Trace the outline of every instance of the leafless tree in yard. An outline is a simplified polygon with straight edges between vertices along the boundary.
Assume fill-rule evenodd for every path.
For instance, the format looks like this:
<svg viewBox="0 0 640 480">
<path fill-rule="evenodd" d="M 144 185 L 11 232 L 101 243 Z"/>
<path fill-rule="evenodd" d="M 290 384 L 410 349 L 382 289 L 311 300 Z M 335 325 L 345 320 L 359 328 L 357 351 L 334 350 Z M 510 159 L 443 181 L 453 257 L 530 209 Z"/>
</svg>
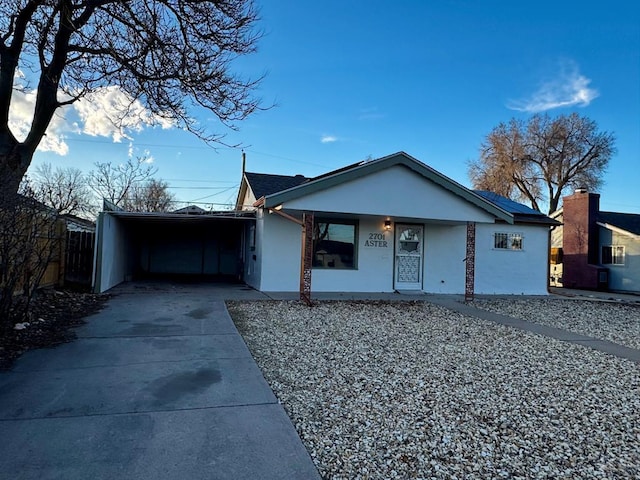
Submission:
<svg viewBox="0 0 640 480">
<path fill-rule="evenodd" d="M 111 162 L 95 163 L 95 169 L 90 172 L 87 177 L 90 188 L 95 194 L 101 203 L 103 198 L 118 206 L 124 208 L 127 200 L 136 186 L 148 180 L 158 171 L 153 165 L 147 162 L 147 158 L 143 157 L 136 159 L 128 159 L 126 163 L 116 164 Z"/>
<path fill-rule="evenodd" d="M 68 214 L 84 217 L 93 217 L 96 210 L 96 203 L 87 185 L 87 178 L 80 169 L 72 167 L 59 167 L 54 170 L 48 162 L 37 167 L 30 181 L 36 199 L 55 210 L 61 215 Z"/>
<path fill-rule="evenodd" d="M 556 212 L 564 192 L 580 187 L 597 190 L 602 183 L 602 177 L 615 150 L 615 139 L 612 133 L 599 131 L 596 122 L 574 113 L 551 118 L 547 115 L 535 115 L 527 123 L 513 118 L 508 124 L 501 123 L 488 134 L 481 147 L 479 160 L 470 162 L 468 172 L 474 188 L 484 190 L 489 190 L 514 200 L 528 203 L 539 212 L 542 206 L 548 205 L 548 213 Z"/>
<path fill-rule="evenodd" d="M 220 142 L 223 135 L 208 131 L 194 120 L 194 112 L 200 108 L 208 109 L 223 125 L 231 128 L 259 108 L 259 101 L 252 94 L 257 81 L 240 77 L 231 68 L 234 59 L 254 51 L 260 32 L 256 31 L 257 13 L 253 0 L 4 0 L 0 4 L 0 183 L 10 191 L 16 192 L 54 115 L 61 107 L 72 104 L 101 89 L 115 87 L 125 94 L 131 108 L 137 102 L 154 114 L 157 122 L 168 122 L 176 127 L 189 131 L 210 142 Z M 9 126 L 10 107 L 17 87 L 26 89 L 37 97 L 32 121 L 25 138 L 19 139 Z M 33 75 L 33 88 L 18 81 L 23 71 Z M 124 117 L 112 119 L 115 124 L 122 126 Z"/>
<path fill-rule="evenodd" d="M 169 190 L 169 184 L 162 180 L 154 179 L 150 179 L 142 183 L 138 183 L 133 186 L 124 202 L 124 209 L 128 211 L 137 212 L 166 212 L 172 209 L 175 202 L 175 197 Z"/>
</svg>

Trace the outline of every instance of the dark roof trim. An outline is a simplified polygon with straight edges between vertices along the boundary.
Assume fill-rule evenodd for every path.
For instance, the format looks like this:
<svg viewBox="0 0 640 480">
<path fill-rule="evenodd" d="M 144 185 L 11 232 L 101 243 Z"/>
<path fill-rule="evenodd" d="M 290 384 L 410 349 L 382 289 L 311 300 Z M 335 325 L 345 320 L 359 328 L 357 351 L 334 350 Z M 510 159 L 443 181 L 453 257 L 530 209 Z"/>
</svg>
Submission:
<svg viewBox="0 0 640 480">
<path fill-rule="evenodd" d="M 103 212 L 116 217 L 125 218 L 139 218 L 169 220 L 193 221 L 225 218 L 229 219 L 246 220 L 251 220 L 255 218 L 255 211 L 250 211 L 225 210 L 219 211 L 207 212 L 203 214 L 191 215 L 186 215 L 181 213 L 159 212 L 138 212 L 116 211 Z"/>
<path fill-rule="evenodd" d="M 597 215 L 597 220 L 603 224 L 610 225 L 634 235 L 640 235 L 640 214 L 636 214 L 616 212 L 599 211 Z"/>
<path fill-rule="evenodd" d="M 289 201 L 336 186 L 361 177 L 398 165 L 404 166 L 496 217 L 510 224 L 514 223 L 514 216 L 478 195 L 472 191 L 414 158 L 404 152 L 400 152 L 371 161 L 360 162 L 319 177 L 296 187 L 266 196 L 264 204 L 265 208 L 272 208 Z"/>
</svg>

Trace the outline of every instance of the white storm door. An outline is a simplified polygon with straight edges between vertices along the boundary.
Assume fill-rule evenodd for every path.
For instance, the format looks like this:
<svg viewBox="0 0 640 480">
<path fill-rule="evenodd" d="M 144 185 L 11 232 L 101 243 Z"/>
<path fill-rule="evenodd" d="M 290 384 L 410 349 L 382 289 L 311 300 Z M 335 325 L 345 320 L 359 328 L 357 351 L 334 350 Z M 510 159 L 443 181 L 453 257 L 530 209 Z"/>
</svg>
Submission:
<svg viewBox="0 0 640 480">
<path fill-rule="evenodd" d="M 395 284 L 394 286 L 396 290 L 422 290 L 423 255 L 423 225 L 412 225 L 396 224 L 395 227 Z"/>
</svg>

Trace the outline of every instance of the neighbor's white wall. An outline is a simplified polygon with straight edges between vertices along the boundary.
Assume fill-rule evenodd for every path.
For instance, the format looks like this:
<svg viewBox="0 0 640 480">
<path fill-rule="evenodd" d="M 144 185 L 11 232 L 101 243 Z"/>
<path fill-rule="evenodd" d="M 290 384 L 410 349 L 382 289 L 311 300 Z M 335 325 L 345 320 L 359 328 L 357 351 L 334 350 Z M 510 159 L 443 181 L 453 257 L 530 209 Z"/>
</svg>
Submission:
<svg viewBox="0 0 640 480">
<path fill-rule="evenodd" d="M 494 217 L 460 197 L 421 176 L 404 166 L 397 165 L 387 169 L 285 203 L 285 208 L 306 211 L 341 212 L 352 214 L 363 214 L 410 218 L 460 221 L 493 222 Z"/>
<path fill-rule="evenodd" d="M 465 277 L 466 265 L 464 261 L 466 254 L 466 225 L 450 226 L 427 224 L 425 228 L 424 272 L 423 290 L 428 293 L 455 294 L 463 294 L 465 287 Z"/>
<path fill-rule="evenodd" d="M 97 255 L 99 264 L 97 271 L 99 276 L 96 283 L 96 288 L 100 294 L 126 280 L 126 275 L 130 274 L 131 262 L 131 248 L 127 236 L 126 229 L 121 220 L 107 213 L 101 213 L 98 220 L 98 228 L 99 236 L 98 247 L 100 250 Z"/>
<path fill-rule="evenodd" d="M 475 283 L 475 294 L 510 294 L 543 295 L 547 294 L 549 256 L 549 228 L 545 226 L 537 226 L 497 224 L 493 225 L 480 224 L 476 225 Z M 494 232 L 521 233 L 523 236 L 523 251 L 494 249 Z"/>
<path fill-rule="evenodd" d="M 609 289 L 614 290 L 640 292 L 640 240 L 636 238 L 626 235 L 601 227 L 599 228 L 600 256 L 602 245 L 608 245 L 625 246 L 625 252 L 624 265 L 601 265 L 609 270 Z"/>
</svg>

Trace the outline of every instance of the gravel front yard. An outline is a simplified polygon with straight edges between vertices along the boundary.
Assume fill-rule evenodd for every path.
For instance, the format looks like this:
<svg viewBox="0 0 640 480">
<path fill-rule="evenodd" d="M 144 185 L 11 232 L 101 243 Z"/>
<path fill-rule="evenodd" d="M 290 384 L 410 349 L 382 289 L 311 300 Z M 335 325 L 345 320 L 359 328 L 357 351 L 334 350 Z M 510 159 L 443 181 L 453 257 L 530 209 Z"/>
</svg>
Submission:
<svg viewBox="0 0 640 480">
<path fill-rule="evenodd" d="M 229 311 L 269 383 L 285 407 L 324 479 L 378 479 L 595 478 L 618 479 L 640 478 L 640 366 L 593 350 L 553 340 L 459 314 L 425 302 L 323 302 L 311 309 L 298 302 L 229 302 Z M 571 310 L 579 319 L 595 309 L 591 302 L 571 303 Z M 630 310 L 637 322 L 640 309 Z"/>
</svg>

